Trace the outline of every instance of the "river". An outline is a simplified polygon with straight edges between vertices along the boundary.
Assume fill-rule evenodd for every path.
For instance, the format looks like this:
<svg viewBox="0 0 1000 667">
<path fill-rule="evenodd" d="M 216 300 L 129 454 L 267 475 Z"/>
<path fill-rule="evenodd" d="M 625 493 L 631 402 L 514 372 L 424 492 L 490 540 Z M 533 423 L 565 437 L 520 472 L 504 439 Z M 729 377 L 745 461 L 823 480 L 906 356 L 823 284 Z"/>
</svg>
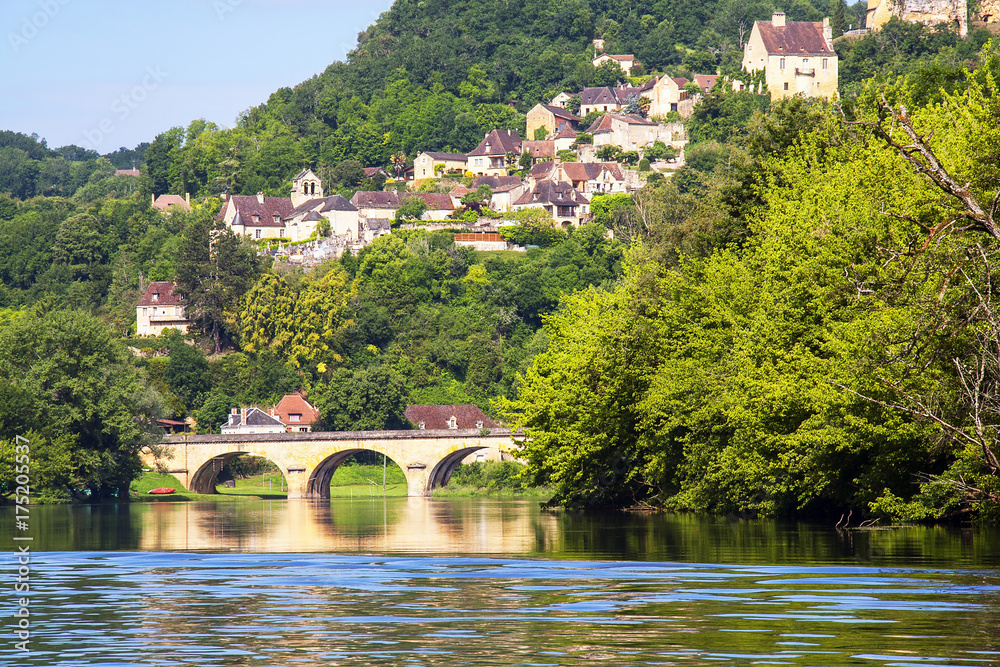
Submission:
<svg viewBox="0 0 1000 667">
<path fill-rule="evenodd" d="M 1000 665 L 1000 532 L 929 527 L 842 531 L 804 524 L 686 516 L 546 512 L 533 501 L 448 498 L 368 498 L 325 501 L 164 502 L 127 505 L 31 507 L 30 654 L 14 648 L 16 552 L 13 507 L 0 508 L 0 540 L 9 547 L 9 592 L 3 599 L 9 638 L 0 647 L 0 665 L 95 666 L 154 665 L 242 666 L 397 665 L 881 665 L 887 667 Z"/>
</svg>

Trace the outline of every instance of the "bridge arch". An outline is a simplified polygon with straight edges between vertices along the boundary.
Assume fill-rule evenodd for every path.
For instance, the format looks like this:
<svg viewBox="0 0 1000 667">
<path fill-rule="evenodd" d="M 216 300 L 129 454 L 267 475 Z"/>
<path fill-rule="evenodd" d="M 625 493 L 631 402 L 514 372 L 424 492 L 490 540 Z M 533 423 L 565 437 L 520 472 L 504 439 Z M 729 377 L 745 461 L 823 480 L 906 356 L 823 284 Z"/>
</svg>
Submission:
<svg viewBox="0 0 1000 667">
<path fill-rule="evenodd" d="M 355 447 L 337 451 L 331 454 L 314 467 L 306 483 L 305 496 L 311 498 L 329 499 L 331 495 L 331 481 L 338 467 L 356 454 L 364 452 L 372 452 L 383 455 L 401 468 L 403 468 L 391 453 L 375 448 Z M 404 469 L 408 491 L 412 482 Z"/>
<path fill-rule="evenodd" d="M 219 474 L 227 463 L 240 456 L 254 456 L 265 459 L 276 465 L 280 472 L 282 469 L 280 463 L 272 458 L 256 453 L 244 451 L 234 451 L 215 455 L 209 458 L 191 474 L 187 485 L 189 490 L 199 494 L 216 494 L 217 479 Z"/>
<path fill-rule="evenodd" d="M 479 450 L 484 449 L 481 445 L 480 446 L 468 447 L 454 451 L 443 458 L 436 464 L 429 475 L 427 493 L 436 488 L 443 487 L 447 485 L 455 469 L 465 458 Z"/>
</svg>

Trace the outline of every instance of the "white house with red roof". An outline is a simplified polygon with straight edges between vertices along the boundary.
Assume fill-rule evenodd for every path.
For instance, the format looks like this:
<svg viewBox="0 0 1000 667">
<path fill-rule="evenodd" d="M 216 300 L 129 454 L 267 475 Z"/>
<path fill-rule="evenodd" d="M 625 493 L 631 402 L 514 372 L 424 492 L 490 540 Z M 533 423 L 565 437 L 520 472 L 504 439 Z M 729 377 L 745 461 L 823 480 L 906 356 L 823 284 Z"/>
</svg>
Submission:
<svg viewBox="0 0 1000 667">
<path fill-rule="evenodd" d="M 286 395 L 269 411 L 271 416 L 280 420 L 286 426 L 286 431 L 295 432 L 311 432 L 314 426 L 318 424 L 320 419 L 320 412 L 313 406 L 299 393 Z"/>
<path fill-rule="evenodd" d="M 158 281 L 149 284 L 139 301 L 136 308 L 137 334 L 141 336 L 155 336 L 168 329 L 174 329 L 187 334 L 190 323 L 184 312 L 184 304 L 179 295 L 175 291 L 176 287 L 173 282 L 165 281 Z"/>
<path fill-rule="evenodd" d="M 517 131 L 511 130 L 493 130 L 485 136 L 484 140 L 471 152 L 467 154 L 467 169 L 477 176 L 500 176 L 507 175 L 508 163 L 507 158 L 509 154 L 519 157 L 521 153 L 523 141 Z"/>
<path fill-rule="evenodd" d="M 634 55 L 628 54 L 622 55 L 600 54 L 591 61 L 595 68 L 606 62 L 615 62 L 626 74 L 631 75 L 633 69 L 638 63 Z"/>
</svg>

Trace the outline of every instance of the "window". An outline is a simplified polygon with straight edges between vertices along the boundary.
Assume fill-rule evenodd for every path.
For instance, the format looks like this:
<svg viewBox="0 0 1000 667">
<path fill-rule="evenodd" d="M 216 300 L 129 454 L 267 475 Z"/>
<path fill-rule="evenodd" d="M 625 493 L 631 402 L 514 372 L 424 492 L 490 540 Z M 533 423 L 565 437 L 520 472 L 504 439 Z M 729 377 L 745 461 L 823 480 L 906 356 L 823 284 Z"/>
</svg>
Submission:
<svg viewBox="0 0 1000 667">
<path fill-rule="evenodd" d="M 448 428 L 451 429 L 457 429 L 457 420 L 455 416 L 452 416 L 448 421 Z"/>
<path fill-rule="evenodd" d="M 788 89 L 789 91 L 789 85 L 786 81 L 783 85 L 783 89 L 787 91 Z"/>
<path fill-rule="evenodd" d="M 671 103 L 670 108 L 671 106 L 670 110 L 674 112 L 678 111 L 678 104 L 676 103 Z"/>
<path fill-rule="evenodd" d="M 260 229 L 256 229 L 258 230 L 255 230 L 255 237 L 256 239 L 260 239 L 262 233 Z"/>
<path fill-rule="evenodd" d="M 808 58 L 802 58 L 802 64 L 804 65 L 808 64 L 809 60 Z"/>
<path fill-rule="evenodd" d="M 279 232 L 279 237 L 283 238 L 284 236 L 284 229 L 280 229 Z"/>
<path fill-rule="evenodd" d="M 280 217 L 278 214 L 274 214 L 273 217 L 273 222 L 277 224 L 278 223 L 280 222 Z"/>
<path fill-rule="evenodd" d="M 260 216 L 255 214 L 254 216 L 253 214 L 253 221 L 259 223 L 260 221 Z"/>
<path fill-rule="evenodd" d="M 420 421 L 418 425 L 418 427 L 420 430 L 424 430 L 425 428 L 425 423 L 424 421 Z"/>
<path fill-rule="evenodd" d="M 152 296 L 152 301 L 155 302 L 153 303 L 158 302 L 158 293 L 154 293 Z"/>
<path fill-rule="evenodd" d="M 822 61 L 822 68 L 823 70 L 827 70 L 828 68 L 828 59 L 824 58 Z"/>
<path fill-rule="evenodd" d="M 480 429 L 483 428 L 483 422 L 484 421 L 480 420 L 476 422 L 476 428 Z"/>
<path fill-rule="evenodd" d="M 785 58 L 781 58 L 780 60 L 779 58 L 779 69 L 784 70 L 785 68 Z"/>
<path fill-rule="evenodd" d="M 292 422 L 297 422 L 301 421 L 301 414 L 289 414 L 289 421 Z"/>
</svg>

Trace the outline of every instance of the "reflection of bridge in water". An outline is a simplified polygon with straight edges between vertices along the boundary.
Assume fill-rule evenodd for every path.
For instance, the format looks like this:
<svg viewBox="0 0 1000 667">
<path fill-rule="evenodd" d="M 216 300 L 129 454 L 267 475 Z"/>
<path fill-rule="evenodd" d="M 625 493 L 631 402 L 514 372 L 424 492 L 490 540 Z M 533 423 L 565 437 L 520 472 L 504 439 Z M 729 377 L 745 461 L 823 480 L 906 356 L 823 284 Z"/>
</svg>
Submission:
<svg viewBox="0 0 1000 667">
<path fill-rule="evenodd" d="M 458 498 L 437 499 L 420 497 L 366 498 L 360 499 L 337 498 L 330 500 L 207 502 L 161 502 L 137 504 L 135 512 L 141 522 L 139 549 L 153 551 L 188 551 L 229 549 L 242 552 L 271 553 L 304 552 L 355 552 L 522 554 L 549 550 L 558 533 L 556 514 L 539 512 L 537 500 L 501 500 Z"/>
<path fill-rule="evenodd" d="M 227 462 L 241 455 L 260 456 L 275 463 L 287 479 L 288 498 L 329 498 L 332 476 L 339 465 L 355 454 L 366 451 L 381 453 L 398 464 L 405 474 L 409 496 L 429 495 L 433 488 L 446 485 L 455 467 L 470 454 L 484 450 L 493 450 L 503 454 L 513 448 L 515 435 L 508 429 L 433 430 L 222 435 L 186 435 L 165 437 L 163 443 L 164 454 L 157 459 L 151 454 L 143 455 L 143 462 L 150 467 L 164 467 L 189 490 L 205 494 L 216 493 L 217 476 Z"/>
</svg>

